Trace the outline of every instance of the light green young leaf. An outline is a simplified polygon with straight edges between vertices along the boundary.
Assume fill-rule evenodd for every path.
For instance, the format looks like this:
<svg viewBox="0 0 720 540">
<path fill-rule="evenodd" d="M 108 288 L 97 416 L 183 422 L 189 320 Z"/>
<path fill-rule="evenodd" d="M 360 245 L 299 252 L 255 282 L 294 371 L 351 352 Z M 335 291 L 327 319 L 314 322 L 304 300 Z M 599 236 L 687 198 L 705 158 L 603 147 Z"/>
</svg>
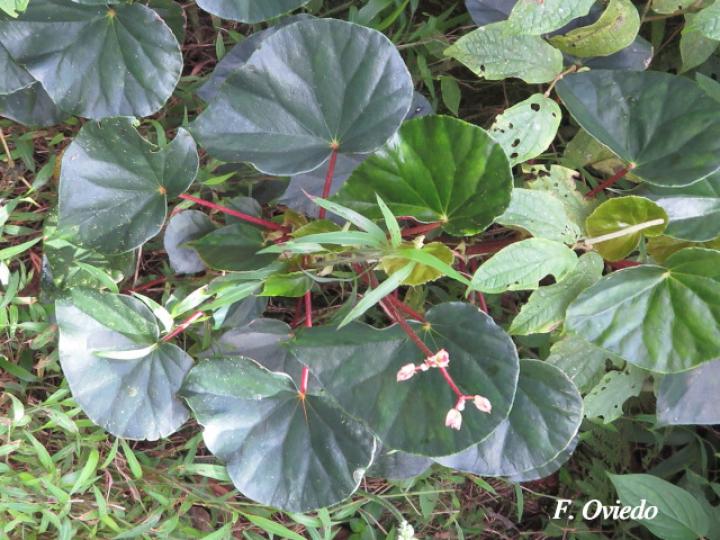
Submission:
<svg viewBox="0 0 720 540">
<path fill-rule="evenodd" d="M 470 286 L 470 281 L 461 274 L 450 265 L 441 260 L 427 251 L 423 251 L 418 249 L 402 249 L 392 254 L 406 259 L 432 268 L 446 276 L 456 280 L 466 285 Z"/>
<path fill-rule="evenodd" d="M 595 283 L 601 278 L 604 267 L 603 257 L 591 252 L 583 255 L 579 258 L 576 268 L 562 280 L 555 284 L 543 287 L 533 292 L 511 324 L 510 333 L 516 335 L 525 335 L 550 332 L 563 322 L 567 308 L 570 304 L 581 292 Z"/>
<path fill-rule="evenodd" d="M 394 247 L 398 247 L 402 242 L 402 236 L 399 224 L 393 213 L 379 195 L 376 194 L 377 201 L 382 213 L 391 238 L 391 245 Z"/>
<path fill-rule="evenodd" d="M 528 182 L 528 187 L 533 190 L 548 192 L 555 196 L 563 203 L 566 213 L 571 220 L 581 230 L 587 217 L 592 211 L 597 203 L 586 198 L 577 188 L 577 183 L 579 175 L 575 170 L 557 165 L 551 165 L 550 167 L 538 166 L 523 168 L 524 172 L 536 178 Z"/>
<path fill-rule="evenodd" d="M 105 350 L 94 351 L 94 355 L 103 358 L 115 360 L 136 360 L 147 356 L 157 349 L 158 345 L 153 343 L 152 345 L 138 349 L 111 350 L 103 351 Z"/>
<path fill-rule="evenodd" d="M 365 313 L 369 309 L 380 301 L 386 296 L 398 288 L 403 281 L 407 279 L 417 264 L 413 262 L 406 265 L 396 272 L 391 275 L 376 288 L 368 291 L 352 310 L 348 314 L 337 328 L 342 328 Z"/>
<path fill-rule="evenodd" d="M 519 0 L 510 13 L 509 20 L 517 31 L 529 35 L 540 35 L 549 33 L 561 28 L 574 19 L 587 15 L 595 0 Z"/>
<path fill-rule="evenodd" d="M 518 227 L 527 231 L 535 237 L 556 241 L 568 244 L 574 244 L 581 236 L 580 227 L 568 217 L 566 209 L 561 200 L 549 192 L 529 189 L 516 188 L 512 191 L 510 205 L 503 215 L 496 219 L 497 223 L 510 227 Z"/>
<path fill-rule="evenodd" d="M 712 40 L 720 40 L 720 2 L 716 1 L 699 12 L 695 16 L 688 20 L 687 32 L 692 32 L 696 31 L 705 37 Z"/>
<path fill-rule="evenodd" d="M 654 12 L 662 14 L 670 14 L 687 9 L 694 4 L 697 0 L 652 0 L 651 8 Z"/>
<path fill-rule="evenodd" d="M 604 424 L 609 424 L 623 415 L 623 405 L 627 399 L 639 395 L 642 390 L 643 385 L 648 373 L 629 365 L 625 371 L 612 371 L 604 375 L 598 384 L 585 398 L 585 413 L 587 418 L 600 418 Z"/>
<path fill-rule="evenodd" d="M 549 275 L 553 275 L 558 282 L 576 268 L 578 259 L 574 252 L 562 243 L 536 238 L 532 238 L 509 245 L 493 256 L 478 269 L 472 280 L 471 289 L 487 293 L 500 293 L 508 291 L 538 289 L 540 280 Z"/>
<path fill-rule="evenodd" d="M 584 395 L 599 383 L 606 370 L 606 360 L 610 354 L 576 335 L 567 335 L 550 348 L 550 356 L 546 359 L 547 363 L 554 365 L 567 374 Z"/>
<path fill-rule="evenodd" d="M 692 494 L 677 486 L 652 475 L 640 474 L 614 475 L 608 474 L 610 479 L 617 491 L 620 500 L 623 505 L 635 507 L 646 501 L 645 507 L 654 506 L 658 509 L 657 515 L 652 519 L 636 519 L 637 522 L 642 524 L 653 534 L 664 540 L 692 540 L 706 535 L 709 527 L 709 521 L 706 513 Z"/>
<path fill-rule="evenodd" d="M 561 121 L 562 115 L 559 105 L 554 101 L 541 94 L 535 94 L 529 98 L 509 108 L 497 117 L 489 132 L 492 137 L 502 146 L 509 158 L 511 166 L 524 162 L 540 155 L 549 147 L 556 135 Z"/>
<path fill-rule="evenodd" d="M 705 36 L 698 28 L 693 25 L 694 20 L 698 15 L 689 13 L 685 15 L 686 23 L 681 33 L 681 37 L 679 46 L 682 60 L 682 67 L 681 72 L 686 72 L 704 63 L 714 52 L 718 47 L 719 41 L 716 39 L 711 39 Z"/>
<path fill-rule="evenodd" d="M 477 75 L 490 80 L 501 80 L 512 77 L 517 77 L 531 84 L 550 82 L 563 70 L 563 59 L 561 53 L 538 36 L 523 35 L 514 33 L 510 25 L 506 20 L 481 27 L 464 36 L 445 51 L 445 55 L 454 58 L 465 65 Z"/>
<path fill-rule="evenodd" d="M 575 29 L 564 35 L 550 38 L 550 43 L 565 53 L 582 58 L 600 56 L 608 56 L 630 46 L 638 35 L 641 22 L 637 9 L 631 0 L 611 0 L 606 9 L 598 20 L 592 25 Z"/>
<path fill-rule="evenodd" d="M 386 239 L 385 232 L 372 221 L 361 214 L 348 208 L 333 202 L 317 197 L 313 197 L 313 202 L 325 209 L 341 217 L 372 236 L 378 242 L 385 243 Z"/>
</svg>

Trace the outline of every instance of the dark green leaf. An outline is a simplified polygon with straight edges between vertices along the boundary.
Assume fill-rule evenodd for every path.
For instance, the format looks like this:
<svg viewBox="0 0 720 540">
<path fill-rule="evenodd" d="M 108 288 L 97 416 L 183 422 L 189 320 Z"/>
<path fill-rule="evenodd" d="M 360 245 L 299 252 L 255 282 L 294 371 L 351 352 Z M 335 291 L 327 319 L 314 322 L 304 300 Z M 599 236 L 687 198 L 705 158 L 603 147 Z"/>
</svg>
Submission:
<svg viewBox="0 0 720 540">
<path fill-rule="evenodd" d="M 707 425 L 720 424 L 720 360 L 715 360 L 687 372 L 665 376 L 660 384 L 657 395 L 657 409 L 658 421 L 665 425 L 705 424 Z"/>
<path fill-rule="evenodd" d="M 41 82 L 53 101 L 65 112 L 95 119 L 118 115 L 147 116 L 161 108 L 172 93 L 179 79 L 183 63 L 179 45 L 172 32 L 157 13 L 141 4 L 95 5 L 85 5 L 66 0 L 33 0 L 24 14 L 14 21 L 0 21 L 0 41 L 17 63 L 23 65 L 34 78 Z"/>
<path fill-rule="evenodd" d="M 205 270 L 205 265 L 194 250 L 183 245 L 187 242 L 198 239 L 214 230 L 215 226 L 205 213 L 195 210 L 186 210 L 171 217 L 166 227 L 163 242 L 171 266 L 177 274 L 192 274 Z"/>
<path fill-rule="evenodd" d="M 130 297 L 114 295 L 95 295 L 92 300 L 97 306 L 92 317 L 88 312 L 88 306 L 82 304 L 88 293 L 75 289 L 72 300 L 60 300 L 55 304 L 60 336 L 59 343 L 60 361 L 74 398 L 91 420 L 115 436 L 132 439 L 155 440 L 168 436 L 179 428 L 188 417 L 188 411 L 175 395 L 192 364 L 191 358 L 175 345 L 166 343 L 158 345 L 146 354 L 130 360 L 115 360 L 98 356 L 101 352 L 135 350 L 154 344 L 146 334 L 144 347 L 122 335 L 130 320 L 121 320 L 123 315 L 114 310 L 121 306 L 131 314 L 131 320 L 150 321 L 153 314 L 138 300 Z M 103 309 L 105 321 L 101 322 L 99 309 Z"/>
<path fill-rule="evenodd" d="M 413 325 L 431 350 L 447 349 L 450 357 L 449 372 L 464 393 L 483 395 L 489 399 L 493 408 L 491 414 L 481 413 L 469 402 L 463 417 L 463 427 L 457 431 L 444 426 L 446 414 L 455 404 L 457 398 L 439 373 L 434 370 L 418 374 L 408 381 L 398 383 L 395 376 L 401 367 L 411 362 L 422 363 L 423 355 L 397 326 L 381 331 L 358 323 L 341 330 L 319 327 L 300 332 L 290 346 L 296 357 L 310 368 L 327 390 L 349 414 L 365 421 L 387 446 L 419 455 L 430 456 L 448 455 L 462 450 L 484 439 L 507 417 L 512 403 L 519 367 L 516 350 L 510 338 L 486 315 L 470 304 L 448 303 L 436 306 L 427 313 L 428 326 Z"/>
<path fill-rule="evenodd" d="M 627 163 L 635 165 L 634 175 L 652 184 L 670 187 L 688 186 L 720 169 L 720 105 L 689 79 L 658 72 L 620 72 L 599 70 L 565 76 L 557 85 L 558 93 L 572 115 L 583 128 Z"/>
<path fill-rule="evenodd" d="M 175 197 L 185 191 L 195 178 L 199 163 L 195 144 L 188 132 L 180 128 L 175 139 L 166 146 L 159 149 L 139 135 L 129 118 L 120 117 L 86 124 L 63 155 L 59 197 L 59 229 L 64 232 L 71 232 L 81 245 L 107 253 L 129 251 L 135 249 L 154 236 L 161 230 L 166 214 L 168 197 Z"/>
<path fill-rule="evenodd" d="M 432 460 L 426 457 L 418 456 L 404 452 L 385 448 L 379 445 L 375 459 L 367 474 L 370 477 L 378 477 L 393 481 L 406 480 L 420 475 L 432 466 Z"/>
<path fill-rule="evenodd" d="M 395 137 L 357 168 L 335 198 L 340 203 L 375 219 L 382 219 L 382 214 L 376 200 L 376 194 L 382 198 L 395 215 L 410 215 L 423 222 L 442 222 L 444 231 L 454 235 L 474 234 L 483 231 L 509 204 L 512 179 L 507 159 L 501 147 L 480 128 L 456 119 L 444 116 L 431 116 L 407 121 Z"/>
<path fill-rule="evenodd" d="M 557 457 L 559 453 L 569 446 L 579 430 L 583 415 L 582 399 L 575 385 L 557 368 L 544 362 L 532 360 L 521 360 L 518 386 L 510 416 L 484 441 L 458 454 L 436 460 L 442 465 L 483 476 L 510 476 L 540 467 Z"/>
<path fill-rule="evenodd" d="M 68 117 L 58 109 L 50 99 L 40 83 L 34 83 L 28 87 L 7 95 L 0 95 L 0 116 L 6 117 L 26 126 L 37 127 L 46 127 L 55 125 L 64 121 Z"/>
<path fill-rule="evenodd" d="M 249 359 L 236 358 L 203 361 L 190 371 L 181 392 L 204 428 L 203 437 L 209 450 L 225 462 L 234 484 L 244 495 L 258 502 L 288 511 L 303 512 L 331 505 L 348 497 L 356 490 L 373 458 L 375 443 L 373 436 L 359 423 L 345 415 L 324 397 L 312 393 L 301 398 L 291 379 L 285 375 L 271 373 Z"/>
<path fill-rule="evenodd" d="M 412 82 L 400 55 L 390 41 L 379 32 L 338 20 L 313 19 L 300 21 L 284 27 L 265 39 L 261 48 L 227 80 L 210 106 L 194 123 L 193 130 L 199 141 L 214 156 L 227 161 L 248 161 L 265 173 L 280 175 L 297 174 L 315 169 L 328 159 L 336 145 L 341 153 L 360 153 L 373 151 L 395 132 L 411 106 Z"/>
<path fill-rule="evenodd" d="M 203 9 L 219 17 L 247 23 L 258 23 L 278 16 L 289 12 L 307 3 L 310 0 L 198 0 L 198 5 Z"/>
<path fill-rule="evenodd" d="M 21 66 L 16 63 L 2 44 L 0 44 L 0 73 L 3 73 L 3 77 L 0 81 L 0 95 L 5 95 L 14 93 L 33 84 L 35 82 L 31 75 Z"/>
<path fill-rule="evenodd" d="M 276 260 L 276 255 L 270 254 L 257 254 L 264 246 L 263 237 L 261 231 L 254 227 L 245 223 L 236 223 L 216 230 L 186 244 L 196 250 L 201 259 L 210 267 L 218 270 L 229 271 L 238 271 L 257 270 Z"/>
</svg>

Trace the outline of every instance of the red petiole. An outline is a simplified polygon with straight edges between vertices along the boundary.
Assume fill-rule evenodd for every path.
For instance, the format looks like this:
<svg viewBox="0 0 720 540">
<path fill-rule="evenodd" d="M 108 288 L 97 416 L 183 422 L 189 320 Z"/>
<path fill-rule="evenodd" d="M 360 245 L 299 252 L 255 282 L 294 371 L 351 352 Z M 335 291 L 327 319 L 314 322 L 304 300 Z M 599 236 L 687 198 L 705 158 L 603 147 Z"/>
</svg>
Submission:
<svg viewBox="0 0 720 540">
<path fill-rule="evenodd" d="M 179 335 L 200 318 L 205 315 L 203 311 L 197 311 L 186 319 L 168 334 L 162 338 L 162 342 L 167 342 L 171 340 L 175 337 Z"/>
<path fill-rule="evenodd" d="M 249 223 L 261 226 L 269 230 L 284 231 L 285 229 L 282 225 L 237 211 L 230 208 L 219 205 L 215 203 L 186 194 L 181 194 L 180 198 L 190 201 L 195 203 L 221 212 L 238 218 Z"/>
</svg>

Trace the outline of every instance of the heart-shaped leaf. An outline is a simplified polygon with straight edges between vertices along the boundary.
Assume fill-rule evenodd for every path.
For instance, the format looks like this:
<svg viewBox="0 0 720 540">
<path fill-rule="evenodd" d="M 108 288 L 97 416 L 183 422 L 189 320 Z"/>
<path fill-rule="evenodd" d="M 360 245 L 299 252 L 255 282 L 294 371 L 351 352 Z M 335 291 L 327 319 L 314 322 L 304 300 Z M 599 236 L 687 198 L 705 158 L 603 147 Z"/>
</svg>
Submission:
<svg viewBox="0 0 720 540">
<path fill-rule="evenodd" d="M 179 79 L 183 64 L 179 45 L 171 30 L 156 12 L 142 4 L 84 5 L 68 0 L 33 0 L 24 14 L 14 21 L 0 21 L 0 41 L 16 62 L 24 66 L 31 75 L 41 83 L 52 99 L 63 111 L 94 119 L 120 115 L 147 116 L 160 109 L 172 93 Z M 53 36 L 53 39 L 38 39 L 38 36 Z"/>
<path fill-rule="evenodd" d="M 531 189 L 516 188 L 512 191 L 510 204 L 504 213 L 496 219 L 497 223 L 510 227 L 517 227 L 527 231 L 536 237 L 568 244 L 574 244 L 580 238 L 581 230 L 577 223 L 571 220 L 562 201 L 551 192 Z"/>
<path fill-rule="evenodd" d="M 517 77 L 530 84 L 550 82 L 562 71 L 563 65 L 562 53 L 550 45 L 541 37 L 516 33 L 507 21 L 488 24 L 462 37 L 443 53 L 459 61 L 480 77 L 490 80 L 500 80 L 512 77 Z"/>
<path fill-rule="evenodd" d="M 40 83 L 34 83 L 27 87 L 7 95 L 0 95 L 0 116 L 8 118 L 23 125 L 33 127 L 49 127 L 63 122 L 68 116 L 59 110 L 51 100 Z"/>
<path fill-rule="evenodd" d="M 375 219 L 383 218 L 375 195 L 381 197 L 395 215 L 409 215 L 422 222 L 442 222 L 444 231 L 454 235 L 467 235 L 481 232 L 508 207 L 512 185 L 512 176 L 504 150 L 479 127 L 445 116 L 431 116 L 407 121 L 395 136 L 357 168 L 333 200 Z"/>
<path fill-rule="evenodd" d="M 204 360 L 191 370 L 183 386 L 182 393 L 199 421 L 204 427 L 203 436 L 206 445 L 211 452 L 226 463 L 228 472 L 236 487 L 246 496 L 260 503 L 295 512 L 303 512 L 331 505 L 349 497 L 357 488 L 373 458 L 375 443 L 373 436 L 360 424 L 340 411 L 325 397 L 312 394 L 301 396 L 290 378 L 285 375 L 269 372 L 253 361 L 245 358 Z"/>
<path fill-rule="evenodd" d="M 203 9 L 219 17 L 251 24 L 262 22 L 289 12 L 300 7 L 309 2 L 309 0 L 198 0 L 198 5 Z"/>
<path fill-rule="evenodd" d="M 199 162 L 195 144 L 189 133 L 181 128 L 173 142 L 159 149 L 136 132 L 131 118 L 119 117 L 86 124 L 63 155 L 59 196 L 59 226 L 61 230 L 71 232 L 81 244 L 105 253 L 131 251 L 159 233 L 165 220 L 168 198 L 176 197 L 187 189 L 197 174 Z"/>
<path fill-rule="evenodd" d="M 720 235 L 720 173 L 714 173 L 708 177 L 689 186 L 681 188 L 665 188 L 648 185 L 638 193 L 652 200 L 664 209 L 668 216 L 669 222 L 664 234 L 678 239 L 701 242 L 712 240 Z"/>
<path fill-rule="evenodd" d="M 636 196 L 625 196 L 611 199 L 598 206 L 588 218 L 585 223 L 586 232 L 593 238 L 586 239 L 586 243 L 592 245 L 606 260 L 615 261 L 623 259 L 636 249 L 642 237 L 655 237 L 661 235 L 667 226 L 668 217 L 663 209 L 649 199 Z M 615 234 L 623 234 L 615 238 L 598 241 L 603 237 L 611 236 Z"/>
<path fill-rule="evenodd" d="M 549 275 L 553 275 L 558 282 L 576 268 L 578 259 L 574 252 L 564 244 L 539 238 L 530 238 L 507 246 L 483 263 L 474 275 L 472 281 L 471 289 L 489 293 L 499 293 L 516 290 L 527 290 L 538 289 L 540 280 Z"/>
<path fill-rule="evenodd" d="M 575 19 L 587 15 L 595 2 L 594 0 L 546 0 L 539 2 L 535 0 L 518 0 L 511 12 L 508 19 L 512 25 L 517 31 L 530 35 L 539 35 L 546 34 L 561 28 Z"/>
<path fill-rule="evenodd" d="M 660 384 L 657 394 L 657 411 L 658 421 L 664 425 L 683 425 L 694 424 L 709 425 L 720 424 L 720 360 L 715 360 L 683 373 L 669 375 L 665 376 Z"/>
<path fill-rule="evenodd" d="M 601 278 L 604 267 L 602 257 L 591 252 L 583 255 L 579 258 L 575 269 L 557 283 L 540 288 L 532 293 L 517 315 L 513 320 L 509 330 L 512 335 L 525 335 L 551 332 L 563 322 L 567 308 L 574 299 L 583 291 L 595 283 Z"/>
<path fill-rule="evenodd" d="M 188 418 L 188 411 L 176 394 L 192 364 L 192 359 L 177 346 L 167 343 L 158 344 L 158 325 L 150 310 L 139 300 L 126 296 L 105 294 L 78 288 L 73 290 L 70 297 L 56 302 L 56 313 L 59 330 L 59 354 L 61 365 L 75 400 L 91 420 L 115 436 L 131 439 L 156 440 L 174 433 Z M 113 352 L 136 351 L 129 359 L 112 359 Z"/>
<path fill-rule="evenodd" d="M 185 243 L 201 237 L 215 230 L 215 226 L 205 213 L 195 210 L 186 210 L 171 217 L 166 227 L 163 242 L 164 248 L 168 255 L 170 265 L 177 274 L 191 274 L 203 271 L 206 267 L 195 251 L 191 248 L 183 246 Z"/>
<path fill-rule="evenodd" d="M 264 246 L 264 240 L 261 231 L 256 227 L 243 223 L 237 223 L 216 230 L 186 244 L 194 249 L 207 266 L 221 271 L 240 271 L 257 270 L 276 260 L 277 256 L 273 254 L 257 254 Z"/>
<path fill-rule="evenodd" d="M 536 157 L 543 153 L 550 145 L 556 136 L 561 120 L 561 113 L 559 105 L 554 101 L 540 94 L 535 94 L 529 98 L 509 108 L 497 117 L 489 131 L 490 135 L 502 146 L 510 160 L 512 166 Z"/>
<path fill-rule="evenodd" d="M 446 349 L 450 357 L 449 372 L 464 392 L 486 396 L 492 404 L 492 414 L 482 413 L 469 404 L 463 416 L 463 427 L 457 431 L 445 427 L 446 412 L 455 405 L 457 397 L 436 370 L 417 375 L 408 381 L 397 383 L 396 376 L 399 369 L 410 362 L 421 363 L 421 353 L 397 326 L 382 330 L 356 323 L 339 330 L 326 327 L 318 327 L 301 331 L 289 345 L 294 355 L 316 375 L 328 393 L 352 416 L 364 420 L 387 446 L 422 456 L 438 456 L 456 453 L 486 438 L 508 415 L 515 391 L 519 364 L 515 348 L 509 337 L 486 315 L 470 304 L 448 303 L 436 306 L 427 312 L 428 326 L 414 325 L 420 336 L 432 350 Z"/>
<path fill-rule="evenodd" d="M 297 22 L 284 27 L 265 39 L 261 48 L 225 82 L 209 107 L 195 122 L 192 129 L 199 141 L 213 156 L 226 161 L 248 161 L 267 174 L 290 175 L 313 170 L 329 158 L 335 149 L 342 153 L 366 153 L 377 148 L 395 132 L 410 108 L 412 99 L 412 81 L 399 53 L 391 42 L 381 33 L 358 25 L 330 19 L 311 19 Z"/>
<path fill-rule="evenodd" d="M 669 257 L 665 266 L 644 265 L 619 271 L 604 277 L 593 286 L 582 293 L 568 309 L 566 324 L 568 330 L 644 369 L 664 373 L 684 371 L 716 358 L 720 349 L 720 252 L 698 248 L 687 248 Z"/>
<path fill-rule="evenodd" d="M 609 4 L 598 20 L 589 26 L 574 29 L 564 35 L 550 38 L 550 43 L 565 53 L 579 57 L 586 57 L 607 56 L 622 50 L 631 45 L 637 37 L 641 22 L 639 12 L 631 0 L 610 0 Z"/>
<path fill-rule="evenodd" d="M 582 398 L 572 381 L 559 369 L 544 362 L 533 360 L 521 360 L 518 386 L 510 415 L 488 438 L 460 453 L 436 460 L 441 465 L 483 476 L 511 476 L 527 470 L 540 467 L 553 459 L 570 444 L 578 432 L 583 416 Z"/>
<path fill-rule="evenodd" d="M 711 174 L 720 168 L 720 105 L 689 79 L 658 72 L 620 72 L 599 70 L 565 76 L 557 85 L 557 91 L 571 114 L 586 131 L 630 165 L 635 165 L 632 174 L 652 184 L 670 187 L 687 186 Z"/>
</svg>

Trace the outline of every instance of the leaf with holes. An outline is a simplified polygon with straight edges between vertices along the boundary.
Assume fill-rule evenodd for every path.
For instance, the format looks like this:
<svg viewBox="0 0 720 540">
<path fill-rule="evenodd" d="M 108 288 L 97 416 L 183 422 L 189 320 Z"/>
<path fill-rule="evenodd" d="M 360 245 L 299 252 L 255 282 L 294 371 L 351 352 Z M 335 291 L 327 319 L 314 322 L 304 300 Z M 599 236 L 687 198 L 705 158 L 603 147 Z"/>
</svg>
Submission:
<svg viewBox="0 0 720 540">
<path fill-rule="evenodd" d="M 635 196 L 626 196 L 611 199 L 598 206 L 586 220 L 585 225 L 586 232 L 591 238 L 586 239 L 586 243 L 593 246 L 606 260 L 614 261 L 621 260 L 634 251 L 643 237 L 656 237 L 664 233 L 669 219 L 663 208 L 646 198 Z M 609 238 L 614 235 L 620 235 L 614 238 Z"/>
<path fill-rule="evenodd" d="M 630 366 L 625 371 L 611 371 L 605 374 L 598 383 L 588 394 L 585 398 L 585 413 L 588 418 L 601 420 L 603 424 L 609 424 L 623 416 L 623 405 L 628 399 L 639 395 L 643 388 L 643 384 L 648 375 L 645 371 Z"/>
<path fill-rule="evenodd" d="M 459 120 L 444 116 L 429 116 L 408 121 L 390 141 L 357 168 L 334 199 L 341 204 L 376 219 L 383 218 L 376 201 L 376 194 L 382 198 L 394 214 L 411 216 L 422 222 L 440 222 L 446 232 L 458 236 L 478 233 L 485 229 L 495 217 L 503 212 L 509 203 L 512 178 L 507 159 L 501 147 L 482 129 Z"/>
<path fill-rule="evenodd" d="M 488 293 L 500 293 L 508 291 L 537 289 L 541 280 L 549 275 L 553 275 L 558 282 L 575 269 L 578 259 L 574 252 L 562 243 L 538 238 L 533 238 L 514 243 L 504 248 L 484 263 L 480 267 L 473 276 L 471 289 Z"/>
<path fill-rule="evenodd" d="M 550 192 L 530 189 L 516 188 L 512 191 L 510 204 L 504 213 L 496 219 L 497 223 L 505 226 L 521 228 L 527 231 L 535 237 L 569 244 L 573 244 L 580 238 L 581 230 L 577 223 L 571 220 L 562 201 Z"/>
<path fill-rule="evenodd" d="M 326 161 L 336 148 L 344 154 L 372 152 L 396 131 L 411 106 L 413 92 L 411 78 L 398 52 L 389 40 L 379 32 L 353 24 L 329 19 L 300 20 L 284 27 L 265 39 L 261 48 L 224 83 L 215 99 L 190 128 L 198 140 L 213 156 L 228 161 L 246 161 L 267 174 L 288 175 L 311 171 Z"/>
<path fill-rule="evenodd" d="M 513 166 L 539 156 L 547 149 L 555 138 L 561 121 L 561 113 L 560 108 L 554 101 L 539 94 L 534 95 L 508 109 L 498 116 L 489 131 L 491 136 L 503 147 Z"/>
<path fill-rule="evenodd" d="M 708 96 L 697 84 L 686 78 L 657 72 L 620 72 L 599 70 L 567 76 L 556 85 L 558 93 L 571 114 L 584 129 L 629 165 L 634 165 L 633 175 L 651 184 L 668 187 L 680 187 L 690 185 L 720 169 L 720 104 Z"/>
<path fill-rule="evenodd" d="M 0 20 L 0 41 L 15 61 L 25 67 L 30 74 L 41 83 L 54 103 L 65 112 L 95 119 L 119 115 L 146 117 L 159 110 L 170 96 L 179 80 L 183 64 L 180 47 L 172 31 L 155 11 L 140 4 L 95 5 L 79 4 L 69 0 L 33 0 L 24 14 L 14 21 Z M 55 37 L 52 39 L 35 39 L 39 35 Z"/>
<path fill-rule="evenodd" d="M 477 75 L 488 80 L 501 80 L 513 77 L 519 78 L 528 83 L 532 84 L 549 82 L 562 72 L 563 60 L 561 52 L 550 45 L 540 37 L 516 33 L 507 21 L 503 21 L 483 26 L 462 37 L 445 51 L 445 55 L 457 60 L 466 66 Z"/>
<path fill-rule="evenodd" d="M 397 382 L 396 375 L 400 368 L 410 362 L 421 363 L 425 358 L 397 325 L 381 331 L 357 322 L 341 330 L 325 327 L 303 329 L 289 345 L 294 355 L 316 375 L 325 389 L 351 416 L 362 419 L 388 447 L 424 456 L 440 456 L 455 453 L 481 441 L 493 432 L 508 415 L 515 391 L 518 373 L 517 353 L 511 340 L 490 318 L 472 305 L 460 303 L 447 303 L 436 306 L 427 312 L 428 326 L 413 325 L 430 350 L 446 349 L 450 357 L 449 372 L 458 383 L 463 392 L 486 396 L 492 404 L 492 414 L 482 413 L 469 403 L 463 418 L 463 427 L 457 431 L 445 427 L 446 412 L 455 405 L 457 397 L 437 370 L 416 374 L 410 381 Z"/>
<path fill-rule="evenodd" d="M 165 147 L 159 148 L 140 136 L 129 118 L 119 117 L 86 124 L 63 155 L 59 196 L 59 229 L 70 233 L 84 246 L 106 253 L 124 252 L 135 249 L 160 232 L 167 213 L 167 199 L 178 196 L 188 188 L 197 174 L 199 162 L 195 144 L 188 132 L 181 128 L 176 138 Z"/>
<path fill-rule="evenodd" d="M 581 294 L 568 309 L 566 325 L 568 330 L 644 369 L 662 373 L 670 373 L 684 371 L 716 358 L 720 345 L 720 252 L 701 248 L 686 248 L 669 257 L 664 266 L 646 265 L 622 270 L 606 276 Z"/>
<path fill-rule="evenodd" d="M 203 438 L 208 449 L 225 463 L 233 483 L 246 496 L 260 503 L 295 512 L 304 512 L 328 506 L 349 497 L 358 487 L 373 458 L 376 444 L 373 435 L 360 424 L 341 411 L 326 397 L 312 393 L 302 396 L 287 375 L 270 372 L 251 360 L 243 357 L 204 360 L 191 370 L 182 388 L 182 393 L 203 428 Z"/>
<path fill-rule="evenodd" d="M 435 460 L 441 465 L 483 476 L 510 476 L 540 467 L 557 457 L 563 450 L 569 446 L 577 434 L 583 417 L 583 406 L 582 399 L 575 385 L 558 368 L 537 360 L 521 360 L 518 387 L 509 417 L 485 440 L 460 453 Z"/>
<path fill-rule="evenodd" d="M 115 436 L 129 439 L 154 440 L 168 436 L 177 430 L 188 418 L 188 411 L 176 394 L 192 364 L 191 358 L 174 344 L 158 342 L 159 327 L 155 318 L 143 303 L 132 297 L 99 293 L 88 289 L 72 289 L 70 296 L 55 303 L 59 330 L 59 355 L 62 368 L 75 400 L 92 421 Z M 111 351 L 139 351 L 130 359 L 111 359 Z"/>
</svg>

